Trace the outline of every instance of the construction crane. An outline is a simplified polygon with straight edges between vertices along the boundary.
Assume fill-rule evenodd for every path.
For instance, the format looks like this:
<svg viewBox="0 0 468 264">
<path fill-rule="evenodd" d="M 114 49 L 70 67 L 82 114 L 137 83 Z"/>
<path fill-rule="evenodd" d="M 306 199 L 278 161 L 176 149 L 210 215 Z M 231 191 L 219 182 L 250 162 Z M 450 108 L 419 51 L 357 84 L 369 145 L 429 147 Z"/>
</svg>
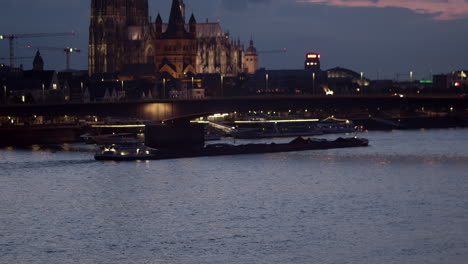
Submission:
<svg viewBox="0 0 468 264">
<path fill-rule="evenodd" d="M 70 70 L 70 54 L 73 53 L 80 53 L 81 51 L 80 49 L 76 48 L 72 48 L 68 47 L 64 48 L 52 47 L 34 47 L 30 45 L 28 45 L 27 48 L 34 48 L 40 50 L 59 51 L 64 52 L 66 55 L 66 70 Z"/>
<path fill-rule="evenodd" d="M 285 48 L 278 50 L 269 50 L 259 51 L 256 53 L 261 54 L 273 54 L 286 53 L 287 51 L 287 49 Z"/>
<path fill-rule="evenodd" d="M 10 67 L 13 68 L 14 66 L 14 57 L 15 52 L 14 41 L 15 39 L 28 38 L 34 38 L 53 37 L 75 35 L 75 31 L 69 31 L 71 32 L 53 33 L 47 33 L 27 34 L 14 34 L 4 35 L 0 34 L 0 40 L 9 40 L 10 58 Z"/>
<path fill-rule="evenodd" d="M 23 57 L 14 57 L 13 60 L 20 60 L 34 58 L 34 56 L 27 56 Z M 10 58 L 0 57 L 0 60 L 4 61 L 5 60 L 10 60 Z"/>
<path fill-rule="evenodd" d="M 396 75 L 396 81 L 399 82 L 401 76 L 406 76 L 404 77 L 408 76 L 410 81 L 413 81 L 414 76 L 414 72 L 412 71 L 405 73 L 398 73 L 394 74 Z"/>
</svg>

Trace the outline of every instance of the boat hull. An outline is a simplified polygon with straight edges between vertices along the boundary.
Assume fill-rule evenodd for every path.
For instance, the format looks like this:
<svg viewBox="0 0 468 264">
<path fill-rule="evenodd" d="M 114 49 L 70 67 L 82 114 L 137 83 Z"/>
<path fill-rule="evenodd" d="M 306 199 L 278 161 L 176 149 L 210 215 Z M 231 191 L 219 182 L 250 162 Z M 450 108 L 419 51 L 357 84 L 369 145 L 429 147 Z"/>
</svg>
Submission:
<svg viewBox="0 0 468 264">
<path fill-rule="evenodd" d="M 96 154 L 95 159 L 100 160 L 126 161 L 135 160 L 158 160 L 211 156 L 234 155 L 267 153 L 299 151 L 340 148 L 361 147 L 368 146 L 369 142 L 367 139 L 359 138 L 339 138 L 333 141 L 321 140 L 312 140 L 299 138 L 289 143 L 283 144 L 277 144 L 273 143 L 269 144 L 226 145 L 227 144 L 209 145 L 205 148 L 193 150 L 179 149 L 174 149 L 158 150 L 157 152 L 150 155 L 140 156 L 127 156 Z"/>
</svg>

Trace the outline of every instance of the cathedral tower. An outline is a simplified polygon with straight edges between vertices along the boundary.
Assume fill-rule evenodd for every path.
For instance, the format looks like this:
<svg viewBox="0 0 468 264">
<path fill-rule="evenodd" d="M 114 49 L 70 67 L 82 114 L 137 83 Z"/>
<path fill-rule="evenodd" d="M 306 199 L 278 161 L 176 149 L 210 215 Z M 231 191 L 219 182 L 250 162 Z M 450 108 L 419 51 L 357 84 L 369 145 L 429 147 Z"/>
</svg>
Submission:
<svg viewBox="0 0 468 264">
<path fill-rule="evenodd" d="M 90 75 L 97 73 L 111 73 L 119 71 L 126 64 L 129 47 L 129 33 L 128 28 L 131 26 L 143 26 L 148 24 L 148 0 L 91 0 L 91 18 L 89 32 L 88 65 Z"/>
<path fill-rule="evenodd" d="M 130 26 L 143 26 L 148 24 L 149 22 L 149 15 L 148 0 L 128 0 L 127 3 L 127 25 Z"/>
</svg>

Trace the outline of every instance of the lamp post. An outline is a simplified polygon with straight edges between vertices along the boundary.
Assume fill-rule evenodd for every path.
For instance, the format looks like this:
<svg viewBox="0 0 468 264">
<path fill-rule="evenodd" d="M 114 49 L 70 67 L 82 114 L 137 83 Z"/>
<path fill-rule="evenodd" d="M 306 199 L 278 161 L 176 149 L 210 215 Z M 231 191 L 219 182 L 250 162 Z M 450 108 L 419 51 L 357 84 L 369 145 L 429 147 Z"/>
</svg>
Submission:
<svg viewBox="0 0 468 264">
<path fill-rule="evenodd" d="M 268 84 L 269 80 L 269 75 L 267 72 L 266 77 L 266 92 L 268 92 L 269 82 Z"/>
<path fill-rule="evenodd" d="M 315 72 L 312 73 L 313 81 L 313 87 L 312 94 L 316 93 L 315 92 L 315 80 L 316 76 Z"/>
<path fill-rule="evenodd" d="M 4 101 L 6 105 L 8 101 L 7 98 L 7 86 L 5 85 L 3 86 L 4 90 L 4 99 L 5 97 Z"/>
<path fill-rule="evenodd" d="M 163 78 L 163 91 L 162 96 L 164 100 L 166 96 L 166 80 L 167 79 Z"/>
<path fill-rule="evenodd" d="M 42 100 L 44 104 L 45 101 L 45 85 L 43 82 L 42 87 Z"/>
<path fill-rule="evenodd" d="M 362 88 L 364 85 L 363 79 L 364 77 L 364 72 L 359 73 L 361 74 L 361 79 L 360 88 L 358 88 L 358 90 L 359 94 L 363 94 L 361 92 Z"/>
<path fill-rule="evenodd" d="M 224 77 L 225 76 L 221 75 L 221 97 L 224 97 Z"/>
</svg>

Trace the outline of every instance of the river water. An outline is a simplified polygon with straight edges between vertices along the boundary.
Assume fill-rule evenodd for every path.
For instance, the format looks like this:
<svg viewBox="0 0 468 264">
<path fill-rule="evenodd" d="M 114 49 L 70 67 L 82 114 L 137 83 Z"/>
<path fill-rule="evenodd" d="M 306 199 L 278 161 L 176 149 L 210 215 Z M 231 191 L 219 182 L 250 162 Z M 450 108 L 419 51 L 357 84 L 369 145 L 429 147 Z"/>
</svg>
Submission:
<svg viewBox="0 0 468 264">
<path fill-rule="evenodd" d="M 446 264 L 466 264 L 468 260 L 468 130 L 463 129 L 371 132 L 359 136 L 370 138 L 371 146 L 366 148 L 198 158 L 142 162 L 94 162 L 92 152 L 4 149 L 0 151 L 0 263 L 123 263 L 183 263 L 268 263 L 373 264 L 377 263 Z"/>
</svg>

